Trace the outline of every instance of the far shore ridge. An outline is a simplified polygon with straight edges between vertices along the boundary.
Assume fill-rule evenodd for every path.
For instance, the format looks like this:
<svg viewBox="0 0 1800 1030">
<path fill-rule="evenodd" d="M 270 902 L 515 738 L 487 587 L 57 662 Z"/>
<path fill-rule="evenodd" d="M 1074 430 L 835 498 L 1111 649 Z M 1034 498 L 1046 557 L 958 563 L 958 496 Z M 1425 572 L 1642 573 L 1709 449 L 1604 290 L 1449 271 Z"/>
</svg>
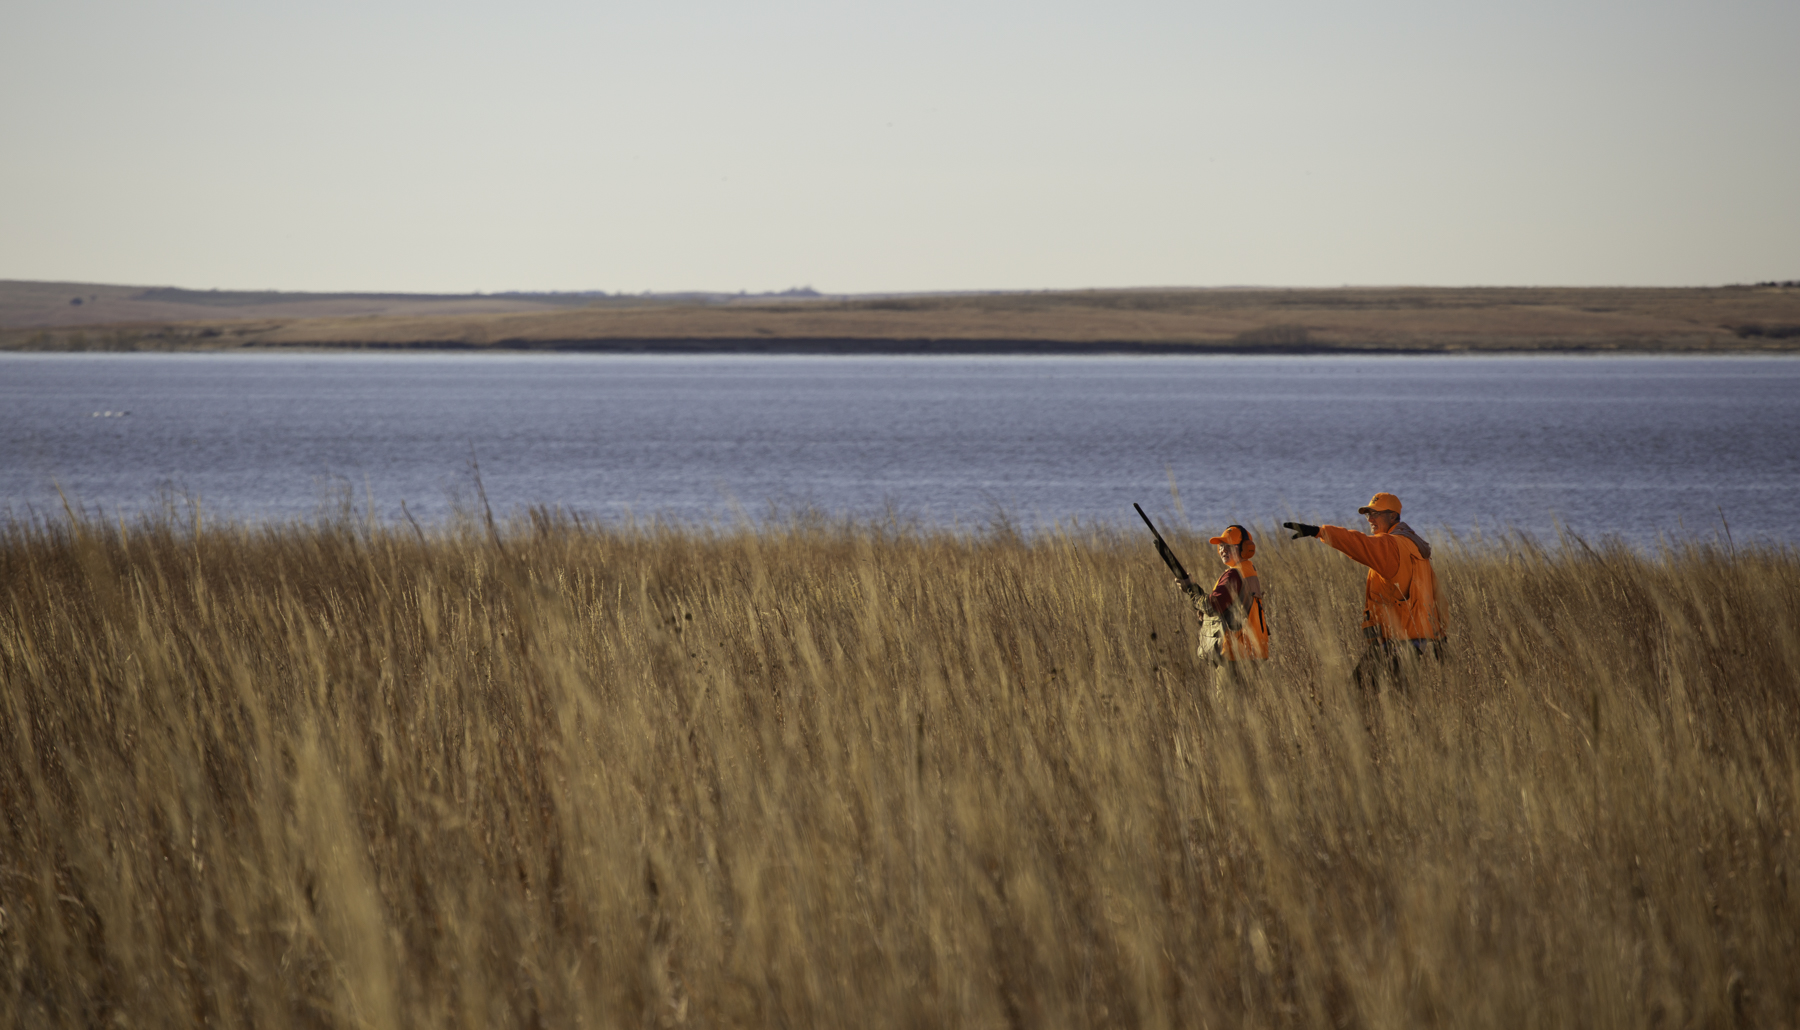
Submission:
<svg viewBox="0 0 1800 1030">
<path fill-rule="evenodd" d="M 1800 351 L 1800 281 L 1702 288 L 1193 288 L 831 296 L 806 288 L 756 295 L 722 293 L 610 294 L 599 291 L 454 295 L 201 290 L 0 280 L 0 351 L 317 350 L 868 354 L 1413 354 L 1470 352 L 1703 353 Z"/>
</svg>

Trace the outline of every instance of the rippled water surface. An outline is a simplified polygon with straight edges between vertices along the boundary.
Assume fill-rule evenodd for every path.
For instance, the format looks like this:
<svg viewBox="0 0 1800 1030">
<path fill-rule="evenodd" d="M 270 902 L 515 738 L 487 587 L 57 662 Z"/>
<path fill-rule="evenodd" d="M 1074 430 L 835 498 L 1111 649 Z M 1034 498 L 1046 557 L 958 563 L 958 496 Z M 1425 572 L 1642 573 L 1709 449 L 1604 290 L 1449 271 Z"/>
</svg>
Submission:
<svg viewBox="0 0 1800 1030">
<path fill-rule="evenodd" d="M 378 516 L 437 518 L 472 500 L 471 453 L 497 514 L 542 502 L 604 519 L 655 514 L 698 520 L 754 518 L 805 507 L 861 517 L 899 516 L 939 525 L 982 526 L 1003 511 L 1022 525 L 1133 519 L 1132 500 L 1176 523 L 1170 473 L 1195 528 L 1293 516 L 1347 524 L 1374 490 L 1399 493 L 1416 527 L 1550 531 L 1554 519 L 1583 534 L 1652 543 L 1659 534 L 1714 535 L 1725 517 L 1734 537 L 1800 542 L 1800 359 L 1730 357 L 1287 357 L 981 358 L 700 356 L 0 355 L 0 503 L 15 512 L 59 510 L 56 485 L 81 504 L 125 513 L 196 495 L 211 513 L 254 518 L 306 517 L 372 496 Z"/>
</svg>

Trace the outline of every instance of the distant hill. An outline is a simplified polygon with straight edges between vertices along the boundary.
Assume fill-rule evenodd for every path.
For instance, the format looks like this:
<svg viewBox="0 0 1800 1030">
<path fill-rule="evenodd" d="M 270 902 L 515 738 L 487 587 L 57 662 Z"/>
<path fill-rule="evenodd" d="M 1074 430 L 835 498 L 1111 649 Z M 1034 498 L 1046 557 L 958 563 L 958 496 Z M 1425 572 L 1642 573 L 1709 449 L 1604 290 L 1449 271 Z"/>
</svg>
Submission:
<svg viewBox="0 0 1800 1030">
<path fill-rule="evenodd" d="M 693 292 L 676 294 L 524 293 L 448 295 L 207 291 L 65 283 L 0 282 L 0 349 L 235 349 L 270 348 L 869 353 L 1223 352 L 1262 353 L 1522 351 L 1800 351 L 1800 289 L 1787 282 L 1716 288 L 1526 288 L 1152 289 L 830 297 L 807 288 L 762 295 Z"/>
<path fill-rule="evenodd" d="M 463 315 L 560 310 L 593 306 L 632 307 L 646 304 L 737 303 L 753 300 L 817 298 L 821 295 L 807 287 L 756 295 L 698 291 L 658 294 L 610 294 L 600 291 L 445 294 L 199 290 L 163 286 L 143 287 L 79 283 L 0 280 L 0 331 L 145 323 L 173 323 L 210 320 L 223 317 L 292 319 L 377 316 Z"/>
</svg>

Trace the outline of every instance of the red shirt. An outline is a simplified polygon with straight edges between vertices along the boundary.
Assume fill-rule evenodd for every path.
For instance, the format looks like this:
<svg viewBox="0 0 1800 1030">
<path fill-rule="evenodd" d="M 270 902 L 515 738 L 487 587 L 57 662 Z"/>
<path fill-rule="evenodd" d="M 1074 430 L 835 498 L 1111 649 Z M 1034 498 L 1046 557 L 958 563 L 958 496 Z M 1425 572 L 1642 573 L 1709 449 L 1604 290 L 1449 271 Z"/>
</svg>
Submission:
<svg viewBox="0 0 1800 1030">
<path fill-rule="evenodd" d="M 1214 613 L 1222 616 L 1242 594 L 1243 587 L 1242 576 L 1236 568 L 1228 566 L 1219 578 L 1213 590 L 1207 595 L 1207 600 Z"/>
</svg>

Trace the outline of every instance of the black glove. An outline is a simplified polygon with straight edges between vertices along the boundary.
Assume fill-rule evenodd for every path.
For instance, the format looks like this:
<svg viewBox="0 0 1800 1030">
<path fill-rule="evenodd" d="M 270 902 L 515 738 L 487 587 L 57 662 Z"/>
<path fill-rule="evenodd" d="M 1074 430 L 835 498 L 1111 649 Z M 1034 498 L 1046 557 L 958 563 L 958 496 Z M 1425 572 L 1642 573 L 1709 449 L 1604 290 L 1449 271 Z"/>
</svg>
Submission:
<svg viewBox="0 0 1800 1030">
<path fill-rule="evenodd" d="M 1290 539 L 1298 539 L 1304 537 L 1317 537 L 1320 531 L 1320 526 L 1290 522 L 1283 522 L 1282 527 L 1295 531 Z"/>
</svg>

